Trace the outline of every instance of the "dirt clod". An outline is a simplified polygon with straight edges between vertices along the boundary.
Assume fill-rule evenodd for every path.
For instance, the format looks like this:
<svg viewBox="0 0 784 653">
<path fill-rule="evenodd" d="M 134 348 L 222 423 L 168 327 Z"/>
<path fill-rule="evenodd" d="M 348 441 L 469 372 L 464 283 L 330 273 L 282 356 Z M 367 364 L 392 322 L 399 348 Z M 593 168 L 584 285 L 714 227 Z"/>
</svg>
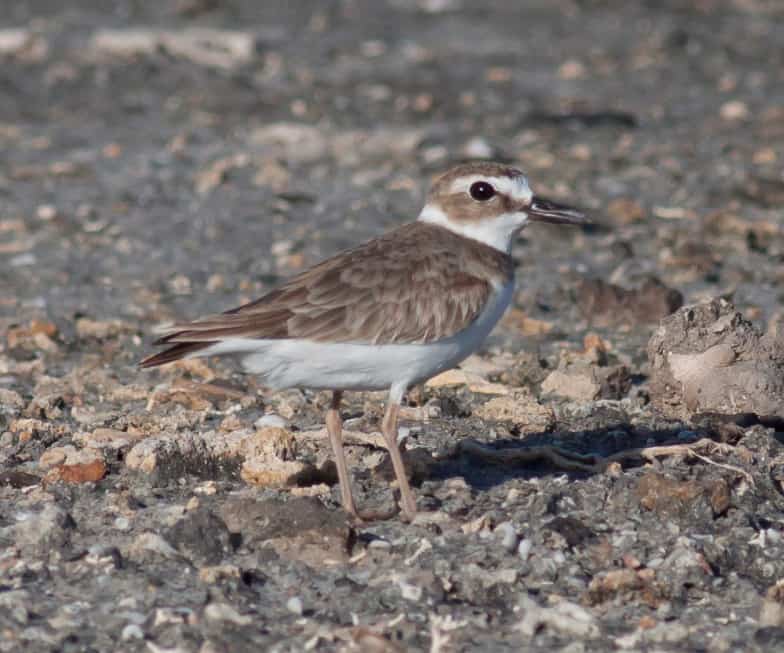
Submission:
<svg viewBox="0 0 784 653">
<path fill-rule="evenodd" d="M 651 369 L 651 396 L 656 406 L 666 413 L 675 417 L 689 418 L 697 413 L 709 412 L 730 415 L 750 413 L 762 416 L 784 416 L 784 342 L 772 335 L 764 335 L 727 301 L 717 299 L 706 303 L 685 307 L 663 321 L 650 339 L 647 350 Z"/>
</svg>

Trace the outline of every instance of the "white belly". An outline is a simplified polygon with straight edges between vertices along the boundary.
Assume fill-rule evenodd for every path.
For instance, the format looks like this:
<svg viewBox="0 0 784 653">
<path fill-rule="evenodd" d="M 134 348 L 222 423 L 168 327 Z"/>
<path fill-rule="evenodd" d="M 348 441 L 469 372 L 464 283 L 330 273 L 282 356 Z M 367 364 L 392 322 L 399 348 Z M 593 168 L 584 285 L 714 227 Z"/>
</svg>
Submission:
<svg viewBox="0 0 784 653">
<path fill-rule="evenodd" d="M 508 307 L 513 294 L 513 281 L 498 290 L 479 317 L 468 327 L 453 337 L 425 344 L 392 344 L 376 345 L 345 343 L 327 343 L 293 339 L 228 339 L 199 352 L 200 356 L 230 353 L 239 354 L 245 369 L 262 377 L 265 385 L 275 389 L 294 387 L 337 390 L 381 390 L 396 386 L 405 389 L 456 365 L 479 347 Z"/>
</svg>

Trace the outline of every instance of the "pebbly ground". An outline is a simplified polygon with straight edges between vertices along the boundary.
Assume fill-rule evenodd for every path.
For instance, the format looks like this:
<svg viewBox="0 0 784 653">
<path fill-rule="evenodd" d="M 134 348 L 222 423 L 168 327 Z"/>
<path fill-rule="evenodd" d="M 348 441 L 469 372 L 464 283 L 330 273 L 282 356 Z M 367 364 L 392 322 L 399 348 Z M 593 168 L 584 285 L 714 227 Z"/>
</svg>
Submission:
<svg viewBox="0 0 784 653">
<path fill-rule="evenodd" d="M 476 3 L 448 0 L 270 2 L 191 0 L 161 2 L 5 0 L 0 21 L 0 651 L 433 651 L 767 651 L 784 647 L 784 410 L 781 403 L 784 200 L 784 12 L 776 0 Z M 515 162 L 528 173 L 537 192 L 592 210 L 598 224 L 584 231 L 532 226 L 516 246 L 519 287 L 514 306 L 479 356 L 409 395 L 402 429 L 422 515 L 413 523 L 351 524 L 342 513 L 323 427 L 325 393 L 269 392 L 226 361 L 198 361 L 143 374 L 136 367 L 158 323 L 230 308 L 330 254 L 416 216 L 429 177 L 457 160 L 487 157 Z M 377 434 L 384 396 L 349 396 L 344 415 L 357 495 L 365 506 L 389 507 L 391 470 Z"/>
</svg>

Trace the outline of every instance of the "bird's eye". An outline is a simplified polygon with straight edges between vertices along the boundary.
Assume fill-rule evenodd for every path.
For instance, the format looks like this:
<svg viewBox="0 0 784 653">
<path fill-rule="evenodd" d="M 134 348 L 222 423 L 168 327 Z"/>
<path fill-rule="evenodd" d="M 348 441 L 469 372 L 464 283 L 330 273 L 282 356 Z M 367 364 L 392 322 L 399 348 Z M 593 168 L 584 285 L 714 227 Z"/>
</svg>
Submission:
<svg viewBox="0 0 784 653">
<path fill-rule="evenodd" d="M 472 184 L 469 190 L 470 195 L 474 200 L 481 201 L 486 201 L 491 199 L 496 193 L 496 192 L 493 186 L 486 182 L 480 181 Z"/>
</svg>

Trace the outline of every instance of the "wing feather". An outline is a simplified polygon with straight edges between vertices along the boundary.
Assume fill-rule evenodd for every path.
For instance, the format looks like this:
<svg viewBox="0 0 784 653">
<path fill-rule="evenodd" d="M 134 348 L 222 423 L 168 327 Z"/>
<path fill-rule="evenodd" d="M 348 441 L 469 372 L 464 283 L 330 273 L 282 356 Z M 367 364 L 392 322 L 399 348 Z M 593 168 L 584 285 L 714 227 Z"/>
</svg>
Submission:
<svg viewBox="0 0 784 653">
<path fill-rule="evenodd" d="M 295 277 L 257 300 L 226 312 L 189 323 L 176 325 L 155 344 L 179 346 L 180 342 L 193 345 L 180 350 L 184 352 L 196 351 L 195 344 L 213 342 L 232 337 L 264 339 L 299 338 L 320 341 L 387 344 L 429 342 L 453 336 L 478 317 L 496 283 L 512 275 L 512 261 L 507 255 L 474 243 L 466 245 L 465 240 L 442 228 L 420 223 L 411 223 L 372 241 L 327 260 Z"/>
</svg>

